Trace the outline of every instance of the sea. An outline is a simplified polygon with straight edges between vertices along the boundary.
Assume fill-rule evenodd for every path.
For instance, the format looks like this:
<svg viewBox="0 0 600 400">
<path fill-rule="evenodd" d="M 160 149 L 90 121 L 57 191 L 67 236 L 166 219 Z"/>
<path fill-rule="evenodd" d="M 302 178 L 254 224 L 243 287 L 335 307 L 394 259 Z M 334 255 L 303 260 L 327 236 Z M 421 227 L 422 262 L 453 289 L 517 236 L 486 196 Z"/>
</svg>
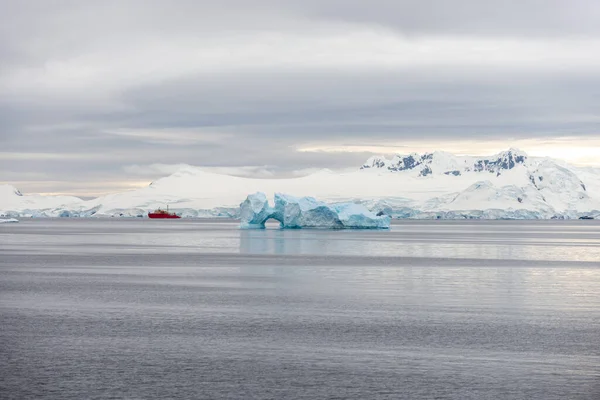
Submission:
<svg viewBox="0 0 600 400">
<path fill-rule="evenodd" d="M 240 230 L 234 220 L 64 219 L 23 219 L 18 223 L 0 225 L 0 399 L 558 399 L 600 399 L 600 221 L 583 220 L 567 221 L 394 221 L 390 230 L 282 230 L 270 223 L 265 230 Z"/>
</svg>

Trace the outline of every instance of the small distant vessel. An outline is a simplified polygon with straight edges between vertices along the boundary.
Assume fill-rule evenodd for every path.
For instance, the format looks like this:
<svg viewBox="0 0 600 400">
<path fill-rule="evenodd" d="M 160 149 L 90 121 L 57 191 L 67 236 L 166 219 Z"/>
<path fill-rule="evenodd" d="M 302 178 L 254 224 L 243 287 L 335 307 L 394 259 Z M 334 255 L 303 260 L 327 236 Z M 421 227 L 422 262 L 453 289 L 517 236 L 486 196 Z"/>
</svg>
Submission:
<svg viewBox="0 0 600 400">
<path fill-rule="evenodd" d="M 168 211 L 168 207 L 167 205 L 167 210 L 163 210 L 159 208 L 153 211 L 148 213 L 148 217 L 152 219 L 177 219 L 181 218 L 180 216 L 174 213 L 172 213 Z"/>
</svg>

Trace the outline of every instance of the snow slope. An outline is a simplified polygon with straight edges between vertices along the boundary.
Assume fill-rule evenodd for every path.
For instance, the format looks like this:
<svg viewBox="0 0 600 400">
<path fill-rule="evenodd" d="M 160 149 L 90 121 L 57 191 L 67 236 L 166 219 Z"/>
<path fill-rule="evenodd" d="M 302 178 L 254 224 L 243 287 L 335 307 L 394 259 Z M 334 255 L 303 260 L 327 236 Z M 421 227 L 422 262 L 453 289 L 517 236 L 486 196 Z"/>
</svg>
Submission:
<svg viewBox="0 0 600 400">
<path fill-rule="evenodd" d="M 46 196 L 34 194 L 28 195 L 24 195 L 17 189 L 10 185 L 0 185 L 0 216 L 12 217 L 25 216 L 43 217 L 46 216 L 57 216 L 57 211 L 64 207 L 67 209 L 83 201 L 75 196 Z"/>
<path fill-rule="evenodd" d="M 371 210 L 402 218 L 577 218 L 584 215 L 600 216 L 600 169 L 576 167 L 559 160 L 529 157 L 520 150 L 510 149 L 487 157 L 457 156 L 444 152 L 393 156 L 392 160 L 373 156 L 357 171 L 342 174 L 324 170 L 305 177 L 284 179 L 254 179 L 211 173 L 195 167 L 188 166 L 143 188 L 109 195 L 86 201 L 74 197 L 60 196 L 23 195 L 10 185 L 0 186 L 0 215 L 11 217 L 29 216 L 145 216 L 149 210 L 166 206 L 185 217 L 238 216 L 240 203 L 251 193 L 262 192 L 272 198 L 277 191 L 295 196 L 312 196 L 330 203 L 352 201 L 363 204 Z"/>
<path fill-rule="evenodd" d="M 515 149 L 511 149 L 489 157 L 454 156 L 448 153 L 435 152 L 421 155 L 397 156 L 390 160 L 379 157 L 374 165 L 368 162 L 361 168 L 368 173 L 385 174 L 398 174 L 405 179 L 411 177 L 420 177 L 422 183 L 429 179 L 434 180 L 436 188 L 448 188 L 448 192 L 439 197 L 433 197 L 424 202 L 419 209 L 431 212 L 439 211 L 502 210 L 521 210 L 537 212 L 539 218 L 545 218 L 589 213 L 600 208 L 600 170 L 591 168 L 582 169 L 570 166 L 563 162 L 546 158 L 530 158 L 525 153 Z M 454 186 L 453 190 L 445 185 L 450 182 Z"/>
</svg>

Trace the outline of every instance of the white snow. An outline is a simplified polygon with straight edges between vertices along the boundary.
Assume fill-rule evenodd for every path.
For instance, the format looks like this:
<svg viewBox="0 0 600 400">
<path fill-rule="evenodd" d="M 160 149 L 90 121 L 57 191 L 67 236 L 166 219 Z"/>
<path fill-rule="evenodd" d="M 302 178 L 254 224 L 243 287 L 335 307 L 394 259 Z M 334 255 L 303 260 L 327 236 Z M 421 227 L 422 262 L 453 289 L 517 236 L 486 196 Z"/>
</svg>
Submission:
<svg viewBox="0 0 600 400">
<path fill-rule="evenodd" d="M 32 217 L 57 216 L 56 213 L 63 208 L 68 209 L 73 206 L 82 202 L 82 200 L 73 196 L 47 196 L 34 194 L 28 195 L 24 195 L 17 189 L 11 185 L 0 185 L 0 216 L 9 217 L 21 217 L 19 216 Z"/>
<path fill-rule="evenodd" d="M 361 229 L 388 229 L 392 218 L 388 216 L 377 216 L 362 205 L 350 203 L 327 204 L 310 197 L 297 197 L 279 193 L 274 195 L 274 207 L 269 206 L 266 194 L 258 192 L 247 196 L 246 200 L 240 205 L 240 216 L 241 222 L 240 227 L 246 229 L 260 229 L 265 228 L 265 222 L 270 219 L 278 220 L 282 228 L 317 228 L 340 229 L 348 228 Z"/>
<path fill-rule="evenodd" d="M 207 172 L 199 168 L 187 166 L 140 189 L 108 195 L 85 201 L 71 196 L 24 195 L 11 185 L 0 185 L 0 216 L 8 217 L 109 216 L 144 217 L 150 210 L 167 206 L 184 217 L 239 216 L 240 202 L 250 193 L 261 192 L 270 198 L 279 192 L 298 197 L 309 196 L 331 203 L 348 202 L 360 203 L 375 212 L 382 211 L 395 217 L 426 218 L 438 217 L 443 218 L 575 218 L 585 215 L 598 215 L 600 211 L 600 169 L 576 167 L 559 160 L 529 157 L 521 151 L 511 149 L 488 157 L 458 156 L 443 152 L 394 156 L 390 161 L 382 156 L 370 158 L 361 168 L 349 173 L 341 173 L 325 170 L 303 177 L 283 179 L 253 179 Z"/>
</svg>

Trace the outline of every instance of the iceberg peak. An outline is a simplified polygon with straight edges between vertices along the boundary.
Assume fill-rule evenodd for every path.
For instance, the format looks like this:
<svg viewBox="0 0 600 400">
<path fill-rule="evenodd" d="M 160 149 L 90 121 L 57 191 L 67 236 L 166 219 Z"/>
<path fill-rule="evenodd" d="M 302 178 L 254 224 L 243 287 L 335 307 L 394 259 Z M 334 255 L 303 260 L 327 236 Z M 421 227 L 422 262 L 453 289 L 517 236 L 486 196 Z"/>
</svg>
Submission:
<svg viewBox="0 0 600 400">
<path fill-rule="evenodd" d="M 240 227 L 244 229 L 264 229 L 266 220 L 273 219 L 279 221 L 281 228 L 318 228 L 341 229 L 349 228 L 354 229 L 388 229 L 392 218 L 386 215 L 376 215 L 368 210 L 365 206 L 353 203 L 342 203 L 328 204 L 311 197 L 297 197 L 280 193 L 274 193 L 274 208 L 269 205 L 266 195 L 262 191 L 247 196 L 246 200 L 240 205 L 240 216 L 241 222 Z"/>
</svg>

